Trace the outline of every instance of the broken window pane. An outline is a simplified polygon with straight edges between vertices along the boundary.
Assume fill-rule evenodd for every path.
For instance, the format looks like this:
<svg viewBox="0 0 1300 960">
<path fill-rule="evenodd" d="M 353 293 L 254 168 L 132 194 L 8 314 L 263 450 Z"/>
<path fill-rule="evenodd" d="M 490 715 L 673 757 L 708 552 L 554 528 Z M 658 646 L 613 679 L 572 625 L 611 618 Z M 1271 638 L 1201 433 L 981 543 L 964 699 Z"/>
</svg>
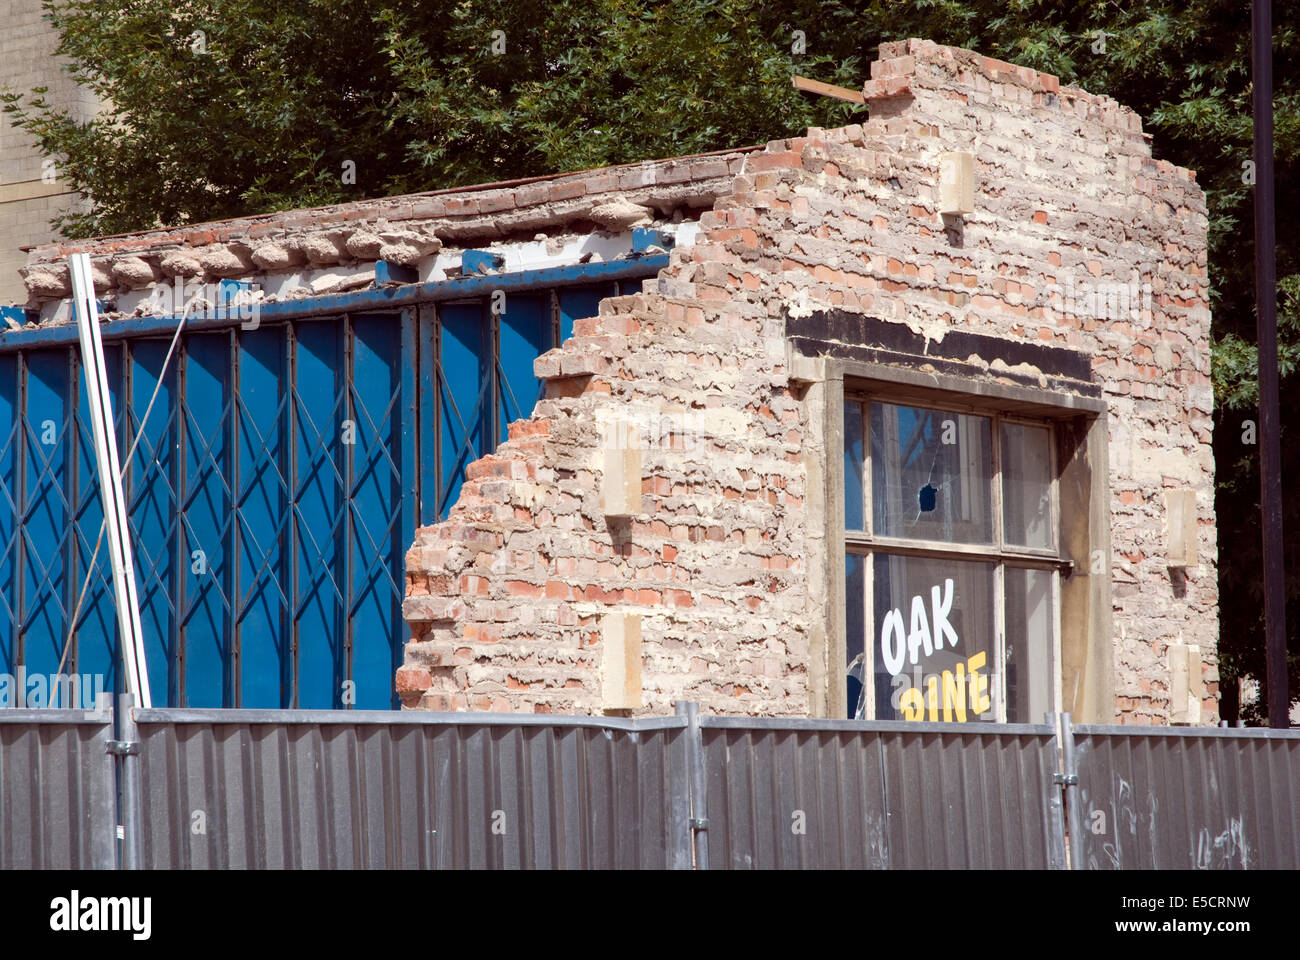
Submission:
<svg viewBox="0 0 1300 960">
<path fill-rule="evenodd" d="M 992 510 L 991 433 L 990 418 L 916 407 L 872 402 L 870 412 L 872 472 L 871 489 L 873 533 L 883 536 L 964 543 L 992 543 Z"/>
<path fill-rule="evenodd" d="M 1004 574 L 1008 722 L 1041 723 L 1046 713 L 1052 712 L 1053 650 L 1052 573 L 1045 570 L 1007 567 Z"/>
<path fill-rule="evenodd" d="M 1054 546 L 1051 516 L 1051 485 L 1050 436 L 1047 428 L 1004 422 L 1001 426 L 1001 441 L 1004 541 L 1011 545 L 1049 549 Z"/>
<path fill-rule="evenodd" d="M 855 401 L 846 401 L 844 408 L 843 438 L 844 442 L 844 502 L 845 530 L 864 530 L 863 425 L 862 404 Z"/>
<path fill-rule="evenodd" d="M 998 681 L 994 641 L 994 563 L 875 554 L 873 558 L 873 626 L 875 718 L 962 722 L 995 720 Z"/>
</svg>

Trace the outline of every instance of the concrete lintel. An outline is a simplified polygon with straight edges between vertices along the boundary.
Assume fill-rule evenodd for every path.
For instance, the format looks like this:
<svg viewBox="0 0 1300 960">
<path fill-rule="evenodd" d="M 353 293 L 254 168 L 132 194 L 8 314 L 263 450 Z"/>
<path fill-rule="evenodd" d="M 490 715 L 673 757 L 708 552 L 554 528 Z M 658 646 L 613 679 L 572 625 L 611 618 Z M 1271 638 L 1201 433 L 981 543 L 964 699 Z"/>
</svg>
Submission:
<svg viewBox="0 0 1300 960">
<path fill-rule="evenodd" d="M 968 379 L 913 369 L 845 360 L 840 362 L 844 377 L 863 382 L 864 386 L 885 385 L 891 388 L 891 393 L 903 398 L 896 388 L 909 388 L 932 395 L 937 392 L 954 394 L 954 399 L 990 400 L 1009 412 L 1022 412 L 1056 418 L 1081 415 L 1102 416 L 1107 410 L 1104 400 L 1056 391 L 1042 390 L 991 381 Z"/>
</svg>

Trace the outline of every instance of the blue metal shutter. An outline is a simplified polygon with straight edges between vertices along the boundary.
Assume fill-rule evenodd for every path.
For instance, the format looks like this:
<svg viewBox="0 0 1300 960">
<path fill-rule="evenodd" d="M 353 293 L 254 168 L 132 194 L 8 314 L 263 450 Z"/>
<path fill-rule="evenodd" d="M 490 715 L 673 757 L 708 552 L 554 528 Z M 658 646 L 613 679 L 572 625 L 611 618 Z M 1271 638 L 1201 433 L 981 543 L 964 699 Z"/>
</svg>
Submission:
<svg viewBox="0 0 1300 960">
<path fill-rule="evenodd" d="M 613 283 L 509 293 L 497 317 L 488 296 L 372 314 L 323 315 L 259 325 L 190 329 L 164 371 L 171 333 L 128 332 L 105 343 L 133 539 L 147 663 L 156 702 L 175 706 L 388 708 L 397 704 L 392 681 L 407 633 L 402 618 L 404 556 L 419 523 L 436 522 L 456 500 L 467 466 L 506 437 L 508 422 L 528 416 L 543 387 L 533 374 L 533 361 L 618 289 Z M 64 330 L 9 333 L 0 361 L 0 670 L 55 673 L 101 674 L 112 691 L 120 682 L 111 570 L 103 544 L 81 597 L 102 517 L 76 340 Z M 133 458 L 126 455 L 156 388 L 159 394 Z M 80 598 L 77 630 L 65 653 L 70 617 Z"/>
</svg>

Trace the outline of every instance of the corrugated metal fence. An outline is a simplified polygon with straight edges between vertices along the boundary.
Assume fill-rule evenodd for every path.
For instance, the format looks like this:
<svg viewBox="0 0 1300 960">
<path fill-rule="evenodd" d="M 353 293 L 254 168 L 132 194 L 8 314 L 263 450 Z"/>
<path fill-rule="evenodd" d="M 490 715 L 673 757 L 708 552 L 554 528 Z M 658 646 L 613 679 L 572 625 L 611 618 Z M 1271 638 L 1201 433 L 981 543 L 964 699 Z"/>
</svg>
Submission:
<svg viewBox="0 0 1300 960">
<path fill-rule="evenodd" d="M 665 868 L 689 866 L 688 795 L 680 774 L 685 767 L 685 724 L 675 718 L 642 721 L 466 716 L 341 712 L 296 712 L 286 721 L 262 711 L 151 711 L 137 713 L 145 821 L 141 837 L 142 862 L 150 867 L 391 868 Z"/>
<path fill-rule="evenodd" d="M 1075 840 L 1075 862 L 1088 869 L 1300 869 L 1300 731 L 1277 731 L 1265 729 L 1147 728 L 1079 725 L 1067 730 L 1078 763 L 1078 800 L 1070 831 Z"/>
<path fill-rule="evenodd" d="M 1048 726 L 1019 725 L 907 724 L 883 721 L 820 721 L 701 718 L 708 818 L 709 866 L 724 868 L 1064 868 L 1064 837 L 1054 827 L 1061 822 L 1061 797 L 1053 779 L 1058 771 L 1054 729 Z"/>
<path fill-rule="evenodd" d="M 678 716 L 648 719 L 342 711 L 108 710 L 97 711 L 0 710 L 0 867 L 281 868 L 1103 868 L 1300 868 L 1300 732 L 1072 726 L 1066 717 L 1045 725 L 981 725 L 700 717 L 693 704 L 681 704 Z"/>
<path fill-rule="evenodd" d="M 25 868 L 111 868 L 116 865 L 115 836 L 118 822 L 113 760 L 108 751 L 112 741 L 113 717 L 106 698 L 100 711 L 0 708 L 0 869 Z"/>
</svg>

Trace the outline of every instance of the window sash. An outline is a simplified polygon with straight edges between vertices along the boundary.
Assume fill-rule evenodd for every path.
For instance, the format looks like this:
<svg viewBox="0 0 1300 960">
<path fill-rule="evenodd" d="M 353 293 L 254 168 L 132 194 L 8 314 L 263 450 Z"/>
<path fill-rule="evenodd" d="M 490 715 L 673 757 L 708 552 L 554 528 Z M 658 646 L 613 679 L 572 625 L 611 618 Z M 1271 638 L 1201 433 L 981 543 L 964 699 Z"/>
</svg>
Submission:
<svg viewBox="0 0 1300 960">
<path fill-rule="evenodd" d="M 862 527 L 857 529 L 844 526 L 845 544 L 876 544 L 883 548 L 898 549 L 918 548 L 931 551 L 993 558 L 1010 557 L 1059 559 L 1059 498 L 1055 431 L 1044 421 L 1002 413 L 997 411 L 942 402 L 924 404 L 923 409 L 985 417 L 989 420 L 991 439 L 990 482 L 993 535 L 991 544 L 971 544 L 915 538 L 881 536 L 873 533 L 872 469 L 869 407 L 871 403 L 922 406 L 915 400 L 903 404 L 875 393 L 845 390 L 844 404 L 856 403 L 861 405 L 860 423 L 863 434 L 858 438 L 862 451 Z M 1037 548 L 1006 543 L 1004 527 L 1001 427 L 1003 423 L 1037 427 L 1048 427 L 1050 492 L 1049 519 L 1051 548 Z M 846 432 L 844 440 L 846 462 L 849 439 Z M 846 505 L 842 515 L 847 518 L 849 514 Z"/>
<path fill-rule="evenodd" d="M 1007 569 L 1036 569 L 1049 571 L 1051 575 L 1049 615 L 1051 619 L 1049 697 L 1053 711 L 1060 711 L 1061 638 L 1060 627 L 1060 572 L 1058 563 L 1028 563 L 1012 557 L 1001 559 L 966 554 L 951 559 L 991 561 L 993 565 L 993 654 L 996 661 L 986 667 L 986 672 L 998 681 L 989 685 L 993 716 L 989 720 L 969 721 L 1008 723 L 1006 580 Z M 865 712 L 858 719 L 876 719 L 875 698 L 871 692 L 879 650 L 881 619 L 875 615 L 875 554 L 887 557 L 905 555 L 946 559 L 945 555 L 924 551 L 906 551 L 864 549 L 847 546 L 846 554 L 860 557 L 864 560 L 862 598 L 863 648 L 861 674 L 868 691 L 864 698 Z M 1016 722 L 1040 723 L 1043 717 L 1018 718 Z M 850 702 L 849 709 L 854 710 L 858 704 Z M 910 612 L 903 608 L 904 618 Z"/>
<path fill-rule="evenodd" d="M 1006 571 L 1009 567 L 1051 570 L 1050 614 L 1051 633 L 1049 697 L 1053 710 L 1059 710 L 1061 665 L 1059 500 L 1056 435 L 1049 422 L 971 405 L 914 399 L 898 400 L 874 392 L 846 389 L 841 416 L 846 429 L 848 420 L 843 411 L 852 402 L 860 405 L 859 415 L 854 420 L 862 426 L 857 442 L 862 452 L 862 529 L 848 528 L 847 477 L 841 492 L 841 517 L 845 520 L 844 553 L 864 557 L 863 610 L 863 660 L 862 664 L 864 719 L 875 718 L 874 678 L 881 622 L 874 609 L 875 554 L 989 562 L 993 563 L 993 648 L 996 662 L 989 667 L 998 682 L 989 685 L 993 716 L 989 722 L 1006 723 L 1008 714 Z M 990 486 L 993 533 L 992 544 L 972 544 L 877 535 L 873 531 L 871 424 L 870 407 L 872 403 L 914 406 L 918 408 L 988 418 L 990 435 Z M 1047 429 L 1050 485 L 1049 516 L 1051 548 L 1038 548 L 1005 543 L 1002 460 L 1002 426 L 1005 422 Z M 850 439 L 845 430 L 842 454 L 848 463 Z M 1041 722 L 1042 718 L 1017 718 L 1022 722 Z"/>
</svg>

